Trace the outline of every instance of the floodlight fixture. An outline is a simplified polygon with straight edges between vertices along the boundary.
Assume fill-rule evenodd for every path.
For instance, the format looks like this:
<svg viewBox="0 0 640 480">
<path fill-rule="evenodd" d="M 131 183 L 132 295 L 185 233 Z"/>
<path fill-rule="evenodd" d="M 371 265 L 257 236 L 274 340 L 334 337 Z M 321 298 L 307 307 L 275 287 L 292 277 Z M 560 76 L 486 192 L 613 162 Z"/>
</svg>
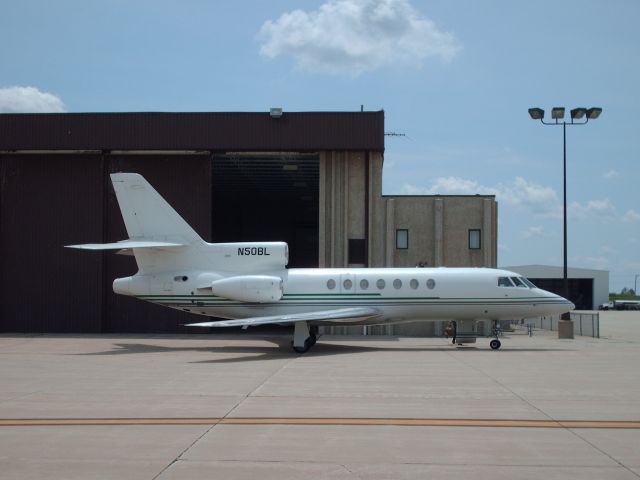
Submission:
<svg viewBox="0 0 640 480">
<path fill-rule="evenodd" d="M 544 110 L 540 108 L 532 108 L 528 109 L 529 114 L 533 120 L 542 120 L 544 117 Z"/>
<path fill-rule="evenodd" d="M 602 108 L 596 107 L 591 107 L 593 108 L 589 108 L 586 112 L 588 120 L 589 119 L 597 119 L 600 115 L 602 112 Z"/>
<path fill-rule="evenodd" d="M 571 115 L 571 119 L 578 119 L 576 120 L 582 119 L 585 115 L 587 111 L 586 108 L 578 107 L 580 108 L 575 108 L 570 111 Z"/>
<path fill-rule="evenodd" d="M 570 110 L 570 121 L 564 120 L 565 112 L 565 107 L 554 107 L 551 111 L 551 118 L 555 121 L 544 121 L 544 110 L 540 108 L 529 108 L 528 111 L 531 118 L 535 120 L 540 120 L 543 125 L 562 126 L 563 130 L 563 289 L 563 297 L 569 298 L 568 268 L 567 245 L 567 169 L 566 126 L 586 125 L 590 120 L 596 119 L 602 114 L 602 108 L 596 107 L 587 108 L 581 107 L 577 107 Z M 569 311 L 561 316 L 562 320 L 570 320 Z M 573 332 L 570 337 L 573 338 Z"/>
</svg>

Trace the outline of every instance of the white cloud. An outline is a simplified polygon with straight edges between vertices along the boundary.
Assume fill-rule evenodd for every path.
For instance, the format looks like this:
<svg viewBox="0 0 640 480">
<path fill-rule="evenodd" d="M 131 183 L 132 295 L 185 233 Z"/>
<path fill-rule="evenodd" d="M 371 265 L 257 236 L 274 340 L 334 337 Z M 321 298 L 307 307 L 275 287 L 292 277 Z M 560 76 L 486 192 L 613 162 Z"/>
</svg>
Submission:
<svg viewBox="0 0 640 480">
<path fill-rule="evenodd" d="M 308 12 L 299 9 L 284 13 L 275 21 L 268 20 L 261 26 L 260 35 L 263 41 L 260 51 L 266 57 L 273 58 L 283 55 L 293 57 L 298 67 L 311 72 L 356 75 L 391 64 L 400 64 L 419 67 L 426 58 L 435 56 L 447 61 L 453 58 L 461 48 L 453 34 L 439 30 L 432 21 L 422 15 L 406 0 L 329 0 L 314 11 Z"/>
<path fill-rule="evenodd" d="M 530 226 L 523 232 L 522 236 L 526 239 L 534 237 L 540 237 L 545 236 L 545 231 L 543 227 L 541 226 Z"/>
<path fill-rule="evenodd" d="M 632 209 L 630 209 L 622 217 L 625 222 L 633 223 L 636 222 L 640 222 L 640 213 L 639 213 Z"/>
<path fill-rule="evenodd" d="M 620 175 L 621 174 L 617 171 L 612 169 L 602 175 L 606 179 L 611 180 L 619 177 Z"/>
<path fill-rule="evenodd" d="M 537 218 L 546 218 L 561 219 L 563 214 L 561 201 L 553 188 L 531 182 L 521 177 L 516 177 L 513 181 L 492 186 L 483 185 L 474 180 L 457 177 L 437 177 L 426 187 L 421 187 L 411 184 L 404 184 L 401 189 L 401 194 L 417 195 L 421 194 L 428 195 L 444 194 L 455 195 L 472 195 L 476 194 L 495 195 L 497 201 L 503 204 L 533 213 Z M 623 220 L 627 222 L 640 222 L 640 214 L 634 210 L 630 210 L 621 217 L 609 198 L 601 199 L 590 200 L 585 203 L 574 201 L 567 206 L 569 218 L 581 220 Z M 535 229 L 523 233 L 527 239 L 536 234 Z"/>
<path fill-rule="evenodd" d="M 42 92 L 34 87 L 26 86 L 11 86 L 13 87 L 0 88 L 0 113 L 56 113 L 66 111 L 65 106 L 61 99 L 55 95 L 47 92 Z"/>
<path fill-rule="evenodd" d="M 584 204 L 577 202 L 572 202 L 568 207 L 568 212 L 570 217 L 580 219 L 585 219 L 595 217 L 616 218 L 616 209 L 610 201 L 609 199 L 603 199 L 601 200 L 591 200 Z"/>
<path fill-rule="evenodd" d="M 469 195 L 478 194 L 495 195 L 498 201 L 513 206 L 523 207 L 541 216 L 555 216 L 557 212 L 558 198 L 556 192 L 550 187 L 543 186 L 526 180 L 518 176 L 510 183 L 500 183 L 495 186 L 485 186 L 476 181 L 457 177 L 440 177 L 435 179 L 429 187 L 420 187 L 409 184 L 403 185 L 402 192 L 406 194 L 452 194 Z"/>
</svg>

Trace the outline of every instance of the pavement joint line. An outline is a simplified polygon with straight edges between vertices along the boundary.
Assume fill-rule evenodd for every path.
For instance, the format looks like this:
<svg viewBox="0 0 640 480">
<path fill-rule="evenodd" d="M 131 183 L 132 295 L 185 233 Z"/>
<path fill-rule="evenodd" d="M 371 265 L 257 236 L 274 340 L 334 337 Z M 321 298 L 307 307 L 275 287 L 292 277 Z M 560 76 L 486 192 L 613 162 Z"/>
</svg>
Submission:
<svg viewBox="0 0 640 480">
<path fill-rule="evenodd" d="M 323 418 L 247 417 L 221 417 L 219 418 L 76 418 L 62 419 L 58 418 L 28 419 L 0 419 L 0 427 L 7 426 L 125 426 L 140 425 L 209 425 L 213 427 L 220 425 L 286 425 L 319 426 L 410 426 L 439 427 L 475 427 L 520 428 L 609 429 L 640 429 L 640 421 L 600 420 L 539 420 L 455 419 L 436 419 L 416 418 L 412 419 L 392 418 Z"/>
</svg>

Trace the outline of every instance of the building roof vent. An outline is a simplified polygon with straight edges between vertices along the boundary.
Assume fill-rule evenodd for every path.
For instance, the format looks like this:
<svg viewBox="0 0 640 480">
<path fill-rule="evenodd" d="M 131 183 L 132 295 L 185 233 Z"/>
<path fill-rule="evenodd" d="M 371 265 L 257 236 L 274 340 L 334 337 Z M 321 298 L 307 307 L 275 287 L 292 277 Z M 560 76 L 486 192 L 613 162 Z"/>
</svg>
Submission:
<svg viewBox="0 0 640 480">
<path fill-rule="evenodd" d="M 274 107 L 270 108 L 270 116 L 273 118 L 281 118 L 283 114 L 283 111 L 281 107 Z"/>
</svg>

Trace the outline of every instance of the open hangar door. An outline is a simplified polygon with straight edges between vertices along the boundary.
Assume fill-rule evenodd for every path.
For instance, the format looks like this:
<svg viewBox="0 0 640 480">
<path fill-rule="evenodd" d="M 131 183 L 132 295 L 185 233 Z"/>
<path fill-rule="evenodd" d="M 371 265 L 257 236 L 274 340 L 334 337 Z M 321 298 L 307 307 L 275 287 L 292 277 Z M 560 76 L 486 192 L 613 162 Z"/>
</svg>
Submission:
<svg viewBox="0 0 640 480">
<path fill-rule="evenodd" d="M 593 303 L 594 293 L 594 281 L 590 278 L 568 278 L 569 290 L 569 300 L 575 304 L 577 310 L 592 310 L 594 307 Z M 543 289 L 559 295 L 564 295 L 562 278 L 529 278 L 535 285 Z"/>
<path fill-rule="evenodd" d="M 212 183 L 212 230 L 211 237 L 213 242 L 272 241 L 285 241 L 289 246 L 289 267 L 317 267 L 319 263 L 318 255 L 319 219 L 319 156 L 315 154 L 286 153 L 270 154 L 243 154 L 214 155 L 211 167 Z"/>
</svg>

